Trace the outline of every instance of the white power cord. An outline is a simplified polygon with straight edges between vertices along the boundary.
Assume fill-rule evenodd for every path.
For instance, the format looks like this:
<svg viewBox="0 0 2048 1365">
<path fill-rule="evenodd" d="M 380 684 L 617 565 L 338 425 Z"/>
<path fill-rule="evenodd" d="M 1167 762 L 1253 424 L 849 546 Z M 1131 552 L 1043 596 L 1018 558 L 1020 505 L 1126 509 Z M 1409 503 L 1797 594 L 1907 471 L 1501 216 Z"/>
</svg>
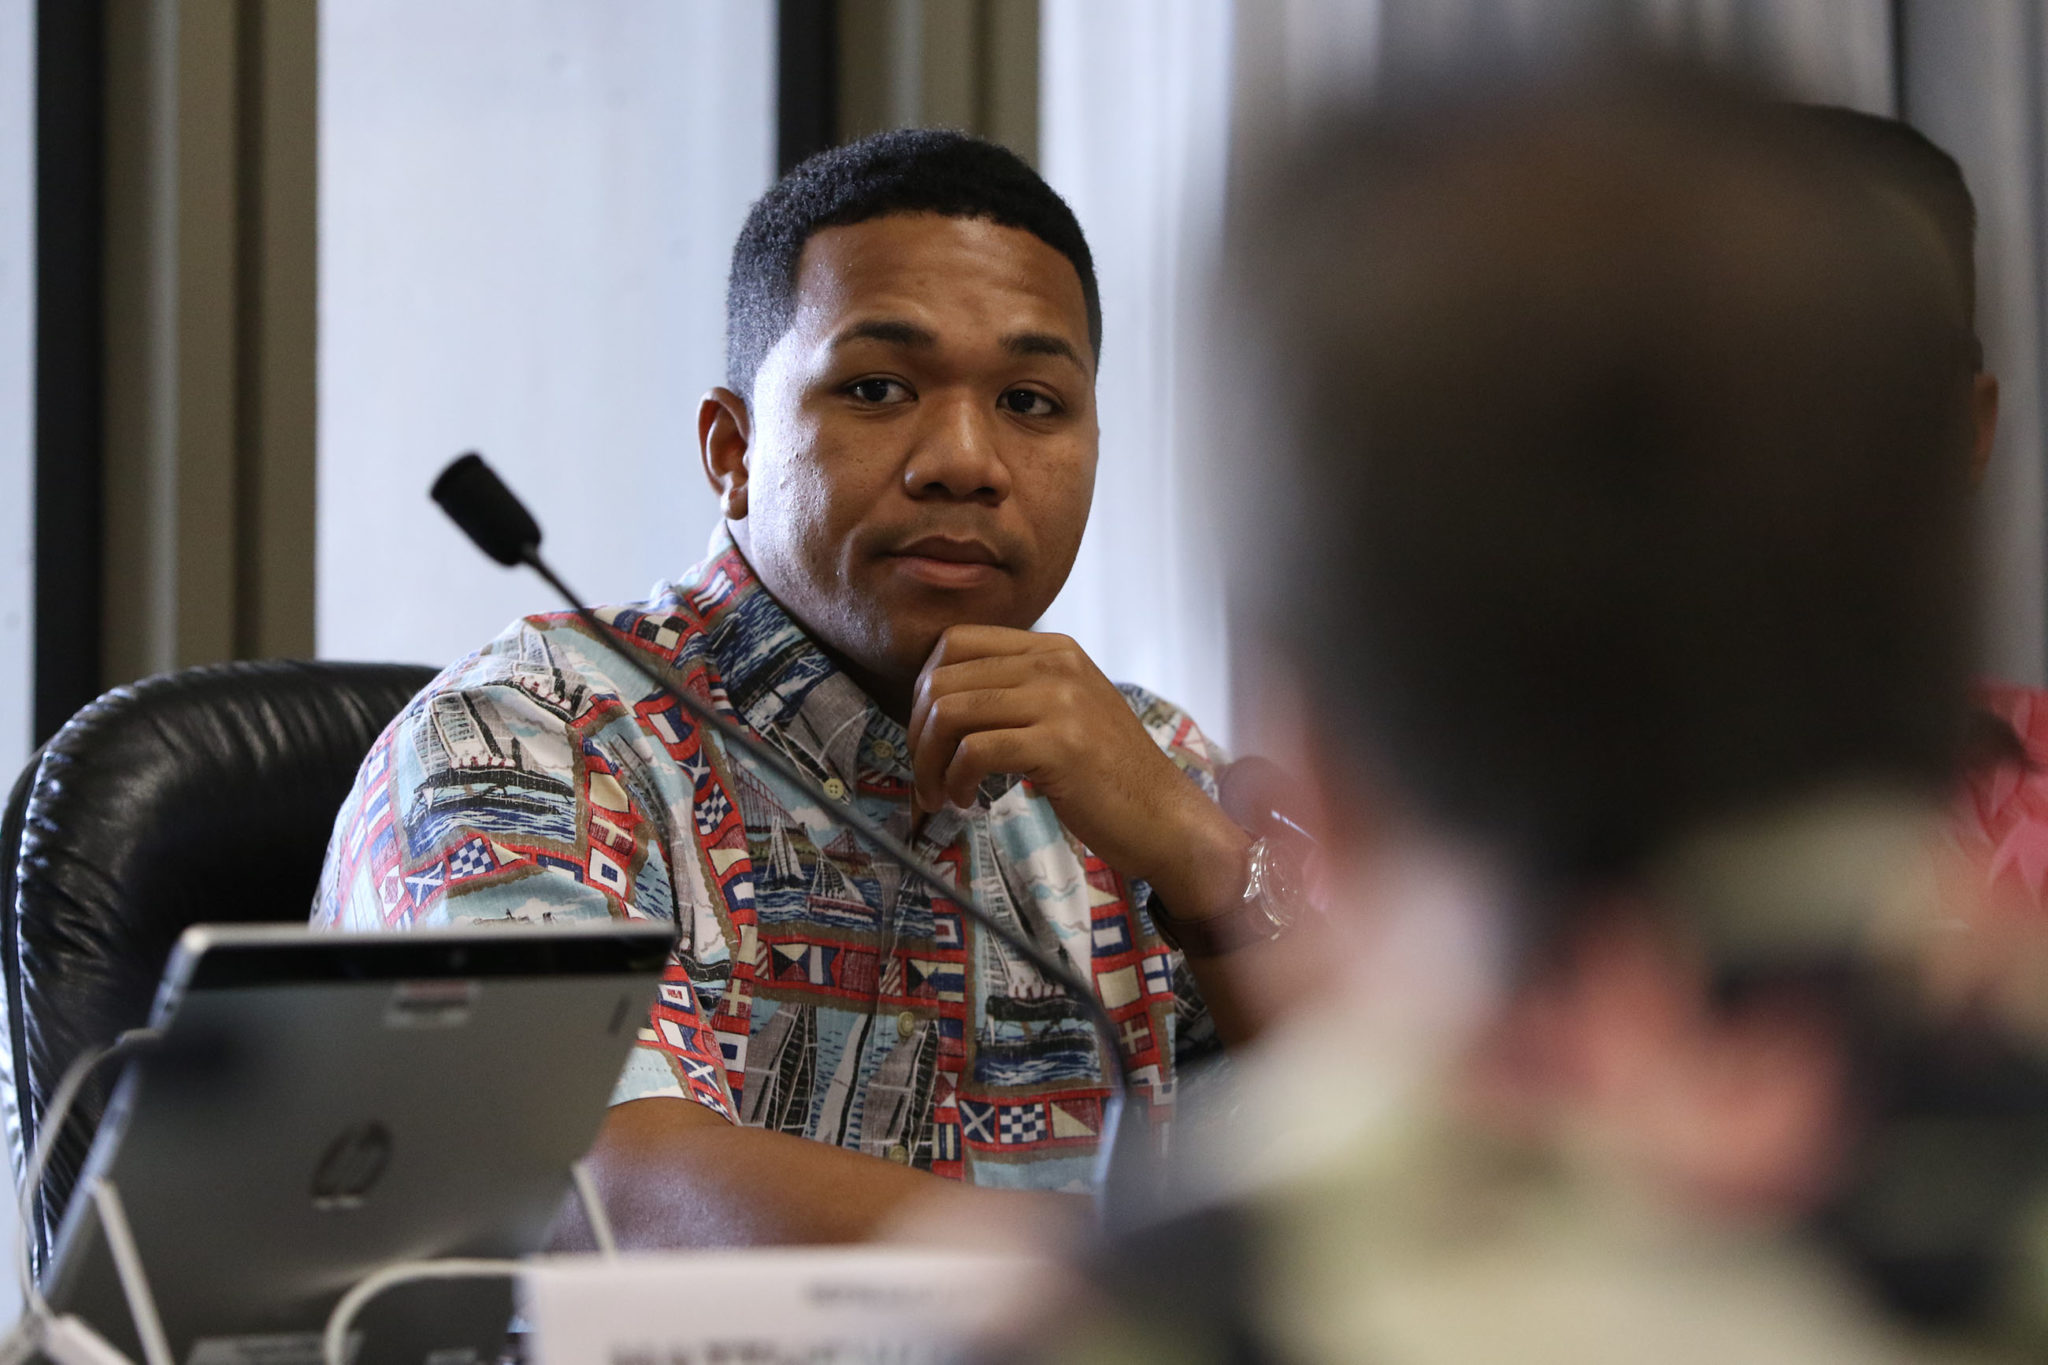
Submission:
<svg viewBox="0 0 2048 1365">
<path fill-rule="evenodd" d="M 322 1352 L 325 1365 L 349 1365 L 348 1334 L 352 1322 L 368 1302 L 389 1289 L 405 1283 L 433 1280 L 513 1277 L 523 1270 L 523 1262 L 508 1260 L 452 1258 L 394 1264 L 375 1271 L 353 1286 L 332 1309 L 323 1334 Z"/>
<path fill-rule="evenodd" d="M 30 1249 L 35 1226 L 36 1203 L 56 1141 L 86 1081 L 100 1066 L 126 1057 L 159 1041 L 158 1031 L 140 1027 L 126 1031 L 109 1044 L 83 1052 L 67 1067 L 43 1112 L 41 1129 L 23 1172 L 18 1194 L 17 1264 L 24 1305 L 23 1317 L 0 1344 L 0 1365 L 13 1365 L 38 1350 L 62 1365 L 132 1365 L 126 1357 L 75 1315 L 56 1316 L 51 1310 L 33 1274 Z M 158 1365 L 157 1350 L 151 1349 L 151 1365 Z M 161 1342 L 146 1342 L 152 1348 Z"/>
<path fill-rule="evenodd" d="M 156 1305 L 123 1205 L 111 1180 L 98 1178 L 89 1189 L 100 1219 L 101 1229 L 116 1268 L 147 1365 L 176 1365 Z"/>
<path fill-rule="evenodd" d="M 607 1259 L 617 1258 L 618 1250 L 607 1212 L 585 1160 L 580 1158 L 571 1165 L 572 1181 L 599 1254 Z"/>
<path fill-rule="evenodd" d="M 332 1310 L 322 1336 L 323 1365 L 348 1365 L 348 1330 L 365 1305 L 381 1293 L 400 1284 L 437 1279 L 466 1279 L 517 1275 L 524 1269 L 523 1263 L 515 1260 L 449 1258 L 396 1264 L 372 1273 L 349 1290 Z M 609 1218 L 586 1161 L 579 1159 L 571 1167 L 572 1184 L 601 1257 L 615 1260 L 618 1251 Z M 12 1365 L 1 1358 L 0 1365 Z"/>
<path fill-rule="evenodd" d="M 44 1111 L 41 1131 L 26 1163 L 18 1193 L 17 1263 L 24 1303 L 22 1319 L 0 1341 L 0 1365 L 22 1365 L 39 1352 L 58 1365 L 135 1365 L 127 1356 L 76 1315 L 55 1315 L 34 1276 L 30 1248 L 37 1200 L 57 1138 L 86 1081 L 101 1067 L 155 1044 L 162 1036 L 153 1029 L 137 1028 L 120 1034 L 112 1043 L 80 1054 L 65 1071 Z M 372 1273 L 350 1289 L 331 1311 L 321 1343 L 325 1365 L 348 1365 L 348 1330 L 365 1305 L 390 1288 L 413 1281 L 513 1276 L 523 1267 L 517 1260 L 451 1259 L 394 1264 Z M 100 1201 L 102 1217 L 133 1310 L 138 1291 L 148 1311 L 138 1314 L 137 1329 L 150 1365 L 174 1365 L 154 1311 L 119 1201 L 110 1195 Z M 572 1184 L 601 1255 L 615 1258 L 617 1250 L 608 1215 L 584 1161 L 572 1164 Z"/>
</svg>

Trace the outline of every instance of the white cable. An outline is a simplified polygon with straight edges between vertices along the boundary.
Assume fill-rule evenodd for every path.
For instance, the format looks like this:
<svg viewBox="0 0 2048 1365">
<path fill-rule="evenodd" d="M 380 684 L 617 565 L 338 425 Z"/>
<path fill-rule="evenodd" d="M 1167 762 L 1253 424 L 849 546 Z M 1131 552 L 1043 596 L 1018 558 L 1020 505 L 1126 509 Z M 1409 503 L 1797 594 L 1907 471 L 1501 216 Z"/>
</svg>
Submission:
<svg viewBox="0 0 2048 1365">
<path fill-rule="evenodd" d="M 112 1350 L 79 1319 L 54 1316 L 34 1276 L 30 1252 L 36 1201 L 56 1140 L 85 1082 L 101 1066 L 159 1041 L 159 1032 L 140 1027 L 123 1033 L 108 1045 L 81 1053 L 66 1069 L 44 1110 L 41 1131 L 26 1163 L 18 1193 L 17 1263 L 24 1299 L 23 1318 L 0 1341 L 0 1360 L 12 1361 L 55 1344 L 72 1345 L 70 1335 L 82 1333 L 92 1346 Z M 392 1286 L 412 1281 L 518 1275 L 522 1263 L 510 1260 L 450 1259 L 396 1264 L 372 1273 L 347 1291 L 330 1314 L 322 1342 L 325 1365 L 346 1365 L 347 1329 L 366 1303 Z M 609 1222 L 587 1170 L 580 1161 L 572 1167 L 572 1177 L 601 1251 L 616 1256 Z M 163 1343 L 149 1341 L 145 1332 L 145 1349 L 154 1365 Z M 113 1360 L 126 1360 L 116 1350 Z"/>
<path fill-rule="evenodd" d="M 451 1258 L 447 1259 L 400 1263 L 375 1271 L 353 1286 L 340 1300 L 330 1314 L 322 1337 L 322 1352 L 325 1365 L 348 1365 L 346 1345 L 349 1326 L 368 1302 L 388 1289 L 409 1282 L 444 1279 L 464 1279 L 517 1276 L 524 1268 L 521 1262 L 509 1260 Z"/>
<path fill-rule="evenodd" d="M 579 1159 L 571 1164 L 572 1180 L 594 1240 L 600 1254 L 607 1259 L 615 1259 L 619 1253 L 609 1218 L 601 1197 L 584 1159 Z"/>
<path fill-rule="evenodd" d="M 24 1319 L 46 1324 L 53 1315 L 35 1279 L 29 1251 L 35 1227 L 35 1207 L 48 1163 L 65 1122 L 86 1080 L 98 1067 L 156 1042 L 161 1035 L 153 1029 L 139 1028 L 126 1031 L 108 1045 L 81 1053 L 67 1068 L 43 1113 L 41 1129 L 24 1169 L 18 1195 L 20 1222 L 17 1238 L 17 1265 L 23 1294 Z"/>
<path fill-rule="evenodd" d="M 35 1227 L 36 1203 L 54 1146 L 86 1080 L 101 1066 L 157 1041 L 160 1034 L 147 1028 L 126 1031 L 109 1044 L 84 1051 L 67 1067 L 44 1110 L 40 1132 L 23 1170 L 18 1192 L 17 1265 L 23 1296 L 23 1314 L 0 1344 L 0 1359 L 10 1363 L 37 1353 L 69 1365 L 83 1365 L 89 1361 L 106 1361 L 129 1365 L 124 1356 L 78 1318 L 54 1316 L 33 1274 L 30 1249 Z"/>
<path fill-rule="evenodd" d="M 112 1181 L 102 1177 L 95 1180 L 89 1190 L 100 1218 L 102 1232 L 115 1264 L 147 1365 L 175 1365 L 175 1358 L 171 1352 L 123 1204 Z"/>
<path fill-rule="evenodd" d="M 79 1317 L 67 1314 L 51 1319 L 31 1335 L 30 1349 L 39 1359 L 54 1365 L 134 1365 L 131 1360 Z"/>
</svg>

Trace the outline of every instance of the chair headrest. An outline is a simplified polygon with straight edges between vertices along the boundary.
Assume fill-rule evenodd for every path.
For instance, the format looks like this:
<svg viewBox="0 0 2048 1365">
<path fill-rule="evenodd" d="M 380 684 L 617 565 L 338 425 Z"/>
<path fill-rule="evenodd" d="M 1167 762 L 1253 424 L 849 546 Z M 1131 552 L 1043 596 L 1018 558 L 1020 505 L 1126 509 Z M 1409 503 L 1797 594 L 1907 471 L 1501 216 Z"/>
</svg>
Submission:
<svg viewBox="0 0 2048 1365">
<path fill-rule="evenodd" d="M 145 1022 L 162 968 L 180 932 L 196 921 L 303 920 L 310 911 L 332 823 L 364 757 L 383 727 L 434 675 L 430 668 L 406 665 L 268 661 L 211 666 L 158 676 L 109 692 L 76 714 L 42 750 L 10 799 L 0 862 L 0 966 L 5 969 L 7 1044 L 0 1061 L 9 1137 L 17 1160 L 35 1138 L 36 1121 L 63 1068 L 83 1049 Z M 51 1191 L 69 1190 L 112 1077 L 82 1097 L 78 1135 L 68 1131 L 52 1165 Z"/>
</svg>

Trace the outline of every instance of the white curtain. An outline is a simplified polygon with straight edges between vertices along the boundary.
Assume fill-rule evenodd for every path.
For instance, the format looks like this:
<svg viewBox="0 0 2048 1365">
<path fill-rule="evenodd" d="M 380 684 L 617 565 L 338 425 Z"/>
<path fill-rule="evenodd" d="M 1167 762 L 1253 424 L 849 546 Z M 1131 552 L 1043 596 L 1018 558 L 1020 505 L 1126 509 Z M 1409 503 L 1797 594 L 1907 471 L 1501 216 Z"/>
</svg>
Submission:
<svg viewBox="0 0 2048 1365">
<path fill-rule="evenodd" d="M 1252 130 L 1290 124 L 1327 94 L 1367 92 L 1385 73 L 1493 51 L 1540 53 L 1621 26 L 1686 54 L 1744 65 L 1798 97 L 1907 117 L 1960 160 L 1979 204 L 1979 328 L 2004 392 L 2000 436 L 1980 502 L 1985 536 L 1984 671 L 2034 685 L 2048 678 L 2048 599 L 2042 414 L 2044 302 L 2043 124 L 2048 45 L 2040 0 L 1242 0 L 1044 1 L 1042 104 L 1047 176 L 1075 205 L 1096 249 L 1107 317 L 1102 377 L 1103 475 L 1090 536 L 1074 578 L 1046 624 L 1073 633 L 1115 672 L 1183 701 L 1209 729 L 1227 735 L 1232 699 L 1211 516 L 1198 508 L 1192 469 L 1202 446 L 1185 424 L 1189 347 L 1228 169 Z"/>
<path fill-rule="evenodd" d="M 1222 593 L 1215 542 L 1188 458 L 1196 444 L 1182 424 L 1204 281 L 1219 229 L 1230 126 L 1231 8 L 1227 0 L 1045 0 L 1041 20 L 1041 161 L 1048 180 L 1073 206 L 1090 242 L 1102 294 L 1104 338 L 1099 384 L 1101 455 L 1093 514 L 1074 574 L 1041 626 L 1073 635 L 1112 678 L 1145 686 L 1181 705 L 1218 741 L 1228 740 L 1229 703 Z"/>
<path fill-rule="evenodd" d="M 34 289 L 34 17 L 30 0 L 0 0 L 0 781 L 10 783 L 28 757 L 32 735 L 33 623 L 33 532 L 31 517 L 34 501 L 32 332 Z M 12 1281 L 0 1294 L 0 1321 L 12 1317 Z M 14 1225 L 10 1216 L 0 1212 L 0 1238 Z"/>
<path fill-rule="evenodd" d="M 33 6 L 26 0 L 0 0 L 0 782 L 10 786 L 30 754 L 32 735 L 34 546 L 33 369 L 35 46 Z M 10 1327 L 21 1309 L 15 1276 L 0 1275 L 0 1331 Z M 12 1248 L 19 1231 L 14 1199 L 0 1197 L 0 1247 Z"/>
</svg>

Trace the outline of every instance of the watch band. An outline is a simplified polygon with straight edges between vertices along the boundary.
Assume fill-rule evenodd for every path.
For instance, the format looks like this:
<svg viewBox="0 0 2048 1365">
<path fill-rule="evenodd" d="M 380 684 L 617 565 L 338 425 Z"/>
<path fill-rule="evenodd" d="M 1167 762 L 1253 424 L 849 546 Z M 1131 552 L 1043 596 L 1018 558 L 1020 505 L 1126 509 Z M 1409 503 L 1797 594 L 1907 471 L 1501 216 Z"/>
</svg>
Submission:
<svg viewBox="0 0 2048 1365">
<path fill-rule="evenodd" d="M 1261 942 L 1272 942 L 1283 936 L 1296 919 L 1300 901 L 1275 849 L 1263 836 L 1248 849 L 1246 883 L 1238 903 L 1220 914 L 1200 919 L 1176 918 L 1155 892 L 1147 908 L 1163 939 L 1189 957 L 1220 957 Z"/>
</svg>

